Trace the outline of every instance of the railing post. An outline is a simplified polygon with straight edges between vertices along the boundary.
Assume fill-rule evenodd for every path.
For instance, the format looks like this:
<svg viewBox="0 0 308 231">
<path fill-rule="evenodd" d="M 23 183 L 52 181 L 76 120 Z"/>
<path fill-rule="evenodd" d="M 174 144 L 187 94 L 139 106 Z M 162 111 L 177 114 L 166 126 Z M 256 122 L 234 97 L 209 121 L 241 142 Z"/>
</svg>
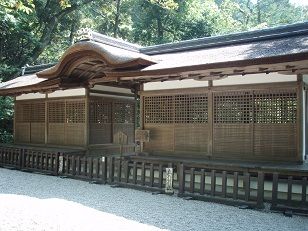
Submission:
<svg viewBox="0 0 308 231">
<path fill-rule="evenodd" d="M 181 164 L 178 164 L 178 180 L 179 188 L 178 195 L 182 195 L 184 193 L 185 185 L 185 178 L 184 167 L 183 163 L 179 163 Z"/>
<path fill-rule="evenodd" d="M 258 178 L 257 195 L 257 208 L 264 208 L 264 173 L 262 172 L 258 172 Z"/>
<path fill-rule="evenodd" d="M 277 206 L 278 200 L 277 202 L 278 198 L 278 183 L 279 177 L 278 173 L 274 173 L 273 176 L 272 182 L 273 181 L 272 185 L 273 183 L 272 188 L 272 208 L 275 208 Z"/>
<path fill-rule="evenodd" d="M 101 179 L 102 177 L 102 183 L 105 184 L 106 184 L 107 172 L 106 157 L 101 157 L 102 170 L 102 174 Z"/>
<path fill-rule="evenodd" d="M 114 157 L 109 157 L 107 163 L 108 161 L 109 169 L 109 176 L 108 183 L 112 183 L 114 178 Z"/>
<path fill-rule="evenodd" d="M 24 149 L 21 148 L 20 150 L 19 157 L 19 169 L 22 169 L 23 167 Z"/>
</svg>

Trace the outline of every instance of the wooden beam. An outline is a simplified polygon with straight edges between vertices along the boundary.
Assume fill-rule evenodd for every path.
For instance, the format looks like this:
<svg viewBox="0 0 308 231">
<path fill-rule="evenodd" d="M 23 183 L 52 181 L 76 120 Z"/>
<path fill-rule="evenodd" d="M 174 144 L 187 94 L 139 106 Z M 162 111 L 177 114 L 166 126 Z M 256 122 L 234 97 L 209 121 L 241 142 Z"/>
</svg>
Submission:
<svg viewBox="0 0 308 231">
<path fill-rule="evenodd" d="M 304 139 L 303 141 L 304 135 L 303 131 L 304 125 L 303 120 L 304 122 L 303 114 L 304 116 L 303 110 L 304 106 L 303 91 L 303 77 L 300 73 L 298 76 L 297 74 L 297 104 L 298 102 L 297 109 L 297 155 L 296 159 L 300 162 L 303 162 L 303 151 Z"/>
</svg>

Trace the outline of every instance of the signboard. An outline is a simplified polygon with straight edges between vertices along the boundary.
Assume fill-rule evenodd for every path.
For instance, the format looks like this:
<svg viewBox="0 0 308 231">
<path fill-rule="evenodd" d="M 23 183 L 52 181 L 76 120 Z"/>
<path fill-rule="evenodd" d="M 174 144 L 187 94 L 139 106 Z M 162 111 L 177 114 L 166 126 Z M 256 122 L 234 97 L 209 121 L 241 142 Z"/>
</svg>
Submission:
<svg viewBox="0 0 308 231">
<path fill-rule="evenodd" d="M 174 193 L 173 186 L 173 168 L 166 168 L 166 177 L 165 192 L 166 193 L 171 194 L 169 193 Z"/>
</svg>

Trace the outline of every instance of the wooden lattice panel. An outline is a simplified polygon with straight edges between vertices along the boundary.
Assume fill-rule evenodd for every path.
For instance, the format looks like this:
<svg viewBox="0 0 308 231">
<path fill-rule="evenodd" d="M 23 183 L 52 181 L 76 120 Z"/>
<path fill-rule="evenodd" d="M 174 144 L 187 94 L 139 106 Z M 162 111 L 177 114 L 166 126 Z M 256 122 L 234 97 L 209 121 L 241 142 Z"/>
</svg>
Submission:
<svg viewBox="0 0 308 231">
<path fill-rule="evenodd" d="M 134 114 L 135 116 L 135 107 L 134 103 L 128 102 L 115 101 L 113 105 L 113 119 L 114 117 L 113 123 L 134 123 L 135 119 Z"/>
<path fill-rule="evenodd" d="M 64 123 L 65 121 L 65 103 L 62 99 L 62 101 L 52 101 L 48 102 L 48 119 L 49 123 Z"/>
<path fill-rule="evenodd" d="M 228 92 L 214 92 L 213 97 L 214 95 L 214 124 L 220 124 L 224 123 L 227 124 L 235 124 L 233 123 L 244 124 L 251 123 L 253 116 L 253 95 L 251 91 L 230 91 Z"/>
<path fill-rule="evenodd" d="M 66 123 L 84 123 L 85 121 L 85 101 L 83 100 L 68 100 L 70 101 L 66 101 L 66 115 L 65 117 Z"/>
<path fill-rule="evenodd" d="M 45 123 L 45 102 L 36 101 L 31 104 L 31 122 L 40 123 Z"/>
<path fill-rule="evenodd" d="M 23 123 L 30 122 L 31 120 L 31 103 L 17 102 L 16 103 L 16 122 L 19 123 Z"/>
<path fill-rule="evenodd" d="M 90 123 L 98 124 L 107 123 L 111 123 L 112 104 L 112 102 L 108 101 L 104 100 L 106 99 L 102 99 L 100 100 L 91 100 L 89 104 L 89 119 Z"/>
<path fill-rule="evenodd" d="M 280 90 L 273 90 L 269 91 L 264 90 L 254 91 L 254 122 L 258 124 L 284 124 L 289 123 L 287 124 L 292 124 L 296 123 L 297 111 L 297 95 L 295 89 L 282 89 Z"/>
<path fill-rule="evenodd" d="M 165 96 L 161 95 L 163 96 L 148 96 L 144 97 L 144 122 L 147 123 L 159 123 L 157 124 L 164 123 L 173 123 L 174 121 L 173 116 L 174 118 L 174 109 L 173 96 Z"/>
<path fill-rule="evenodd" d="M 177 123 L 207 123 L 208 121 L 208 98 L 207 94 L 195 94 L 193 95 L 175 95 L 173 99 L 174 101 L 174 112 L 175 110 L 174 117 L 174 122 Z"/>
</svg>

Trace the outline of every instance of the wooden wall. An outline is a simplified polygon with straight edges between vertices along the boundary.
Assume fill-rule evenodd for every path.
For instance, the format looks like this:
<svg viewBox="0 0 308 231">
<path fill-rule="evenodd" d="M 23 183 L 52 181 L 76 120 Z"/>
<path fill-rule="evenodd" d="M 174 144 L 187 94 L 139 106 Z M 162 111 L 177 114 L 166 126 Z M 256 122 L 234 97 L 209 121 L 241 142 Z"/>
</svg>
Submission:
<svg viewBox="0 0 308 231">
<path fill-rule="evenodd" d="M 83 96 L 82 98 L 41 99 L 16 101 L 15 132 L 15 142 L 18 143 L 45 144 L 73 146 L 85 146 L 85 100 Z"/>
<path fill-rule="evenodd" d="M 144 150 L 155 155 L 172 155 L 190 157 L 208 157 L 213 159 L 236 160 L 281 161 L 301 161 L 298 148 L 298 101 L 297 84 L 291 83 L 248 85 L 238 87 L 232 86 L 224 87 L 196 88 L 176 90 L 146 91 L 141 93 L 142 103 L 142 123 L 143 129 L 150 130 L 150 142 L 144 144 Z"/>
<path fill-rule="evenodd" d="M 99 97 L 90 96 L 89 107 L 89 124 L 90 128 L 89 135 L 90 133 L 89 142 L 91 144 L 99 144 L 122 143 L 130 144 L 134 143 L 135 119 L 135 101 L 126 99 L 115 98 Z M 120 133 L 128 137 L 125 141 L 121 141 L 117 140 Z"/>
</svg>

